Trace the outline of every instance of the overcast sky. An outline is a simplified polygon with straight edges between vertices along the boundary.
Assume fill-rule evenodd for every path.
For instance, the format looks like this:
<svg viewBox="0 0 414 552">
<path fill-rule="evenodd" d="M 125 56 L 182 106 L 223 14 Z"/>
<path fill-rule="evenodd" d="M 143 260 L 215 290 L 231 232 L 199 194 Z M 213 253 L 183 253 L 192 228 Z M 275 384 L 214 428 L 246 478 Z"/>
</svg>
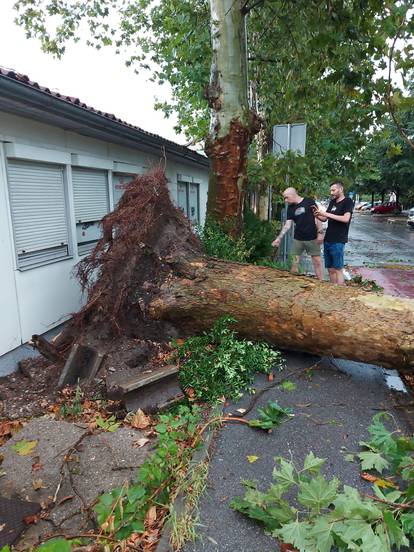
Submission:
<svg viewBox="0 0 414 552">
<path fill-rule="evenodd" d="M 170 96 L 168 86 L 161 87 L 146 80 L 147 75 L 136 75 L 132 69 L 125 66 L 122 56 L 104 48 L 98 51 L 83 44 L 69 44 L 66 53 L 60 60 L 42 52 L 38 41 L 34 39 L 26 39 L 24 30 L 13 23 L 17 13 L 11 8 L 16 0 L 0 0 L 0 65 L 28 75 L 30 79 L 61 93 L 77 97 L 90 106 L 114 114 L 127 122 L 182 144 L 186 142 L 185 137 L 176 135 L 173 129 L 175 119 L 165 119 L 162 114 L 153 109 L 154 98 L 166 99 Z"/>
</svg>

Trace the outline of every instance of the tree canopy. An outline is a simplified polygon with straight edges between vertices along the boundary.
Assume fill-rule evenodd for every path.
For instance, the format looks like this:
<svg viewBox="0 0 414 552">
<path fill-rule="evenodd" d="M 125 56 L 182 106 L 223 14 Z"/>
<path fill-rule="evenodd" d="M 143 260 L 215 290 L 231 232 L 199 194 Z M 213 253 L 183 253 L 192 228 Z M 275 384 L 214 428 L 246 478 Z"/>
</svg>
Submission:
<svg viewBox="0 0 414 552">
<path fill-rule="evenodd" d="M 254 180 L 284 181 L 277 175 L 288 170 L 299 177 L 307 188 L 315 188 L 330 175 L 340 175 L 353 179 L 358 174 L 365 159 L 361 154 L 375 124 L 380 126 L 382 121 L 404 128 L 399 122 L 399 109 L 413 100 L 406 92 L 407 80 L 414 67 L 412 35 L 414 27 L 413 0 L 298 0 L 294 3 L 278 0 L 237 0 L 237 4 L 246 16 L 249 88 L 251 105 L 261 116 L 267 137 L 274 123 L 306 122 L 309 128 L 306 159 L 289 159 L 276 163 L 266 155 L 251 155 L 249 173 Z M 158 106 L 167 116 L 174 111 L 178 116 L 177 130 L 184 132 L 193 143 L 205 143 L 209 129 L 209 108 L 206 95 L 209 83 L 211 59 L 211 16 L 208 0 L 17 0 L 18 23 L 24 26 L 28 36 L 38 36 L 45 50 L 56 55 L 63 55 L 68 41 L 85 39 L 93 47 L 113 46 L 136 71 L 148 70 L 151 78 L 160 83 L 169 82 L 172 92 L 171 101 Z"/>
</svg>

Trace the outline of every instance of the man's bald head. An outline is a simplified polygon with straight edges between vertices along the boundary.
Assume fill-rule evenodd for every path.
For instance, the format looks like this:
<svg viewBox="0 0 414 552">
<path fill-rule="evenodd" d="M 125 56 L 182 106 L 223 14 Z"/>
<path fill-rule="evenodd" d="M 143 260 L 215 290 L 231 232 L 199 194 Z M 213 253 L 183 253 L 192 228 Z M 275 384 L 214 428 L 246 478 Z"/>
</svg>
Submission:
<svg viewBox="0 0 414 552">
<path fill-rule="evenodd" d="M 299 203 L 302 199 L 298 194 L 296 189 L 293 187 L 288 187 L 283 193 L 283 197 L 286 203 L 291 204 L 295 204 Z"/>
</svg>

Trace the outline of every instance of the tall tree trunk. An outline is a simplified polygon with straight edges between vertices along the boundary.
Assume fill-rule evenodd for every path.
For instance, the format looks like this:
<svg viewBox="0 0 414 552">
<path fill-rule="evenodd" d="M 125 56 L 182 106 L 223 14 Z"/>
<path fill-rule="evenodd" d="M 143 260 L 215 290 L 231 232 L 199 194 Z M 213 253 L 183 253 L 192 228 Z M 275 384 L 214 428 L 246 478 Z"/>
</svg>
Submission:
<svg viewBox="0 0 414 552">
<path fill-rule="evenodd" d="M 414 301 L 390 296 L 379 296 L 354 288 L 337 286 L 300 276 L 294 276 L 275 269 L 204 258 L 195 258 L 179 265 L 178 275 L 165 281 L 158 295 L 154 297 L 149 305 L 149 313 L 152 318 L 169 321 L 191 334 L 210 328 L 221 315 L 230 315 L 237 319 L 237 330 L 244 336 L 250 339 L 265 340 L 281 348 L 296 350 L 371 363 L 408 371 L 414 370 Z"/>
<path fill-rule="evenodd" d="M 243 12 L 241 0 L 210 0 L 212 48 L 212 59 L 210 80 L 207 95 L 211 109 L 211 122 L 210 133 L 206 149 L 210 159 L 210 175 L 207 213 L 210 218 L 229 224 L 229 230 L 234 234 L 240 233 L 247 182 L 247 155 L 252 136 L 258 130 L 257 119 L 249 109 L 247 87 L 247 68 L 246 45 L 245 16 Z"/>
</svg>

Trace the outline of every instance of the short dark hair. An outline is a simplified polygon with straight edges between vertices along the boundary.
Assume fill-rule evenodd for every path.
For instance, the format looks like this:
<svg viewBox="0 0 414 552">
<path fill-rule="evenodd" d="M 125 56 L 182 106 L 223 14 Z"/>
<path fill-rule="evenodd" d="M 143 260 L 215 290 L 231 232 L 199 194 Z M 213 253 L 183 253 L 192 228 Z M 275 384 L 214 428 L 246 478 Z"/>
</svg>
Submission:
<svg viewBox="0 0 414 552">
<path fill-rule="evenodd" d="M 330 185 L 331 186 L 335 185 L 340 186 L 343 190 L 344 188 L 344 184 L 342 180 L 337 179 L 337 180 L 332 181 Z"/>
</svg>

